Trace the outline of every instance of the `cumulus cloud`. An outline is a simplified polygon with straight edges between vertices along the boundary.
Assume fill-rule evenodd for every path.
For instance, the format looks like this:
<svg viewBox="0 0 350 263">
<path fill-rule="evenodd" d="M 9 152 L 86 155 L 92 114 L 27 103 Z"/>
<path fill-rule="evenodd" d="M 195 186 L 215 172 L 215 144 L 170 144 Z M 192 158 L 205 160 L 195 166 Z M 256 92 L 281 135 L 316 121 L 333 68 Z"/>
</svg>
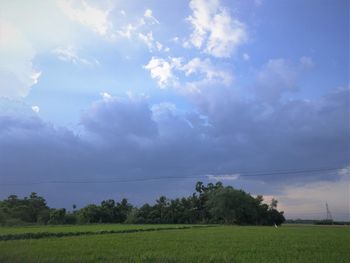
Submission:
<svg viewBox="0 0 350 263">
<path fill-rule="evenodd" d="M 39 113 L 40 109 L 39 106 L 34 105 L 30 108 L 32 108 L 33 112 L 38 113 Z"/>
<path fill-rule="evenodd" d="M 215 57 L 230 57 L 242 43 L 246 42 L 247 34 L 244 24 L 237 19 L 233 18 L 225 7 L 222 6 L 218 0 L 202 1 L 204 0 L 193 0 L 189 3 L 192 13 L 187 19 L 190 23 L 193 29 L 190 38 L 184 43 L 186 47 L 190 45 L 202 50 L 202 51 Z"/>
<path fill-rule="evenodd" d="M 72 20 L 78 22 L 84 26 L 89 28 L 95 32 L 103 36 L 109 36 L 112 24 L 108 19 L 108 16 L 111 10 L 107 9 L 108 10 L 103 10 L 96 7 L 91 6 L 84 0 L 76 1 L 66 0 L 57 1 L 58 5 L 65 14 Z"/>
<path fill-rule="evenodd" d="M 0 33 L 1 37 L 0 46 L 0 97 L 15 98 L 22 98 L 28 95 L 33 85 L 37 84 L 39 78 L 41 73 L 34 68 L 32 61 L 36 54 L 35 50 L 31 44 L 16 26 L 6 21 L 0 21 L 1 26 Z"/>
<path fill-rule="evenodd" d="M 229 85 L 232 81 L 232 76 L 229 72 L 222 70 L 219 68 L 213 65 L 213 64 L 209 58 L 202 60 L 199 58 L 194 58 L 191 60 L 186 64 L 179 68 L 182 71 L 184 71 L 186 76 L 189 76 L 195 74 L 203 74 L 204 76 L 204 80 L 208 82 L 210 81 L 217 82 L 221 83 L 225 85 Z"/>
<path fill-rule="evenodd" d="M 150 72 L 152 78 L 157 80 L 157 82 L 160 88 L 174 87 L 186 93 L 196 92 L 200 92 L 201 86 L 216 85 L 223 85 L 227 86 L 233 82 L 233 76 L 229 71 L 221 68 L 213 64 L 209 58 L 203 59 L 196 57 L 187 62 L 181 57 L 170 57 L 166 59 L 157 57 L 152 57 L 148 64 L 143 67 Z"/>
<path fill-rule="evenodd" d="M 164 88 L 168 86 L 175 85 L 176 85 L 177 81 L 177 80 L 173 73 L 173 69 L 175 65 L 170 61 L 170 62 L 164 59 L 156 57 L 152 57 L 148 63 L 148 64 L 143 67 L 150 72 L 152 78 L 157 80 L 157 82 L 160 88 Z"/>
<path fill-rule="evenodd" d="M 78 53 L 73 53 L 72 49 L 66 48 L 71 44 L 78 47 L 85 39 L 77 28 L 72 25 L 72 21 L 62 12 L 58 12 L 58 5 L 68 6 L 73 10 L 83 8 L 82 13 L 76 12 L 69 15 L 77 15 L 81 22 L 89 24 L 88 17 L 91 13 L 90 19 L 95 19 L 95 13 L 90 10 L 86 4 L 79 5 L 79 2 L 74 3 L 71 1 L 55 1 L 45 2 L 39 1 L 34 5 L 29 2 L 8 2 L 2 4 L 2 10 L 0 34 L 1 35 L 0 48 L 0 96 L 11 98 L 25 98 L 30 92 L 34 85 L 39 82 L 42 71 L 34 62 L 36 57 L 40 54 L 46 54 L 56 49 L 60 54 L 61 59 L 70 59 L 80 63 L 93 62 L 84 58 L 79 58 Z M 96 26 L 96 30 L 103 32 L 103 27 Z M 88 9 L 88 14 L 82 14 Z"/>
</svg>

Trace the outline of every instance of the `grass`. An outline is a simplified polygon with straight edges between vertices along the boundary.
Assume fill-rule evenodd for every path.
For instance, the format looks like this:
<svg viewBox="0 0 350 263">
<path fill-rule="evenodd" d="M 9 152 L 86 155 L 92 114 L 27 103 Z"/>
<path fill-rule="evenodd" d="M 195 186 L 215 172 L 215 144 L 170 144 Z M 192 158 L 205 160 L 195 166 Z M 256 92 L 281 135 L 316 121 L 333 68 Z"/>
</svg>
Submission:
<svg viewBox="0 0 350 263">
<path fill-rule="evenodd" d="M 270 227 L 252 227 L 218 226 L 207 228 L 199 228 L 118 234 L 54 238 L 31 240 L 0 241 L 0 262 L 143 262 L 285 262 L 350 262 L 350 227 L 285 226 L 277 229 Z M 92 227 L 103 227 L 97 225 Z"/>
<path fill-rule="evenodd" d="M 7 227 L 0 227 L 0 235 L 11 234 L 35 233 L 44 232 L 52 233 L 65 232 L 63 233 L 70 232 L 97 232 L 101 231 L 122 230 L 137 229 L 160 228 L 167 228 L 172 227 L 187 226 L 185 225 L 169 225 L 165 224 L 160 225 L 154 224 L 145 225 L 125 224 L 92 224 L 90 225 L 48 225 L 42 226 L 38 225 L 30 226 L 23 226 L 15 227 L 11 226 Z"/>
<path fill-rule="evenodd" d="M 18 240 L 29 239 L 53 238 L 62 237 L 88 235 L 113 234 L 132 233 L 139 232 L 162 231 L 176 229 L 184 229 L 204 227 L 210 227 L 203 225 L 142 225 L 137 225 L 133 226 L 131 225 L 127 226 L 123 225 L 118 225 L 110 227 L 102 225 L 97 226 L 99 227 L 89 227 L 75 229 L 72 225 L 70 228 L 66 228 L 62 231 L 59 232 L 57 228 L 55 228 L 55 233 L 51 228 L 51 232 L 45 232 L 39 231 L 18 233 L 0 234 L 0 241 Z"/>
</svg>

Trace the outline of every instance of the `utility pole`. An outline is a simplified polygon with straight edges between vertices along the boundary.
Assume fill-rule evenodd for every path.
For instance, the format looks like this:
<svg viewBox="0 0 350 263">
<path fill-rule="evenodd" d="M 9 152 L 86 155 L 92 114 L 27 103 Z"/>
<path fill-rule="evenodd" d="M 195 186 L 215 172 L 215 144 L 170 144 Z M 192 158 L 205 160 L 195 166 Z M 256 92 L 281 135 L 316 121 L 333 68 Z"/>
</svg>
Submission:
<svg viewBox="0 0 350 263">
<path fill-rule="evenodd" d="M 332 215 L 329 209 L 328 203 L 326 201 L 326 216 L 327 214 L 326 219 L 328 221 L 332 221 L 333 223 L 333 221 Z"/>
</svg>

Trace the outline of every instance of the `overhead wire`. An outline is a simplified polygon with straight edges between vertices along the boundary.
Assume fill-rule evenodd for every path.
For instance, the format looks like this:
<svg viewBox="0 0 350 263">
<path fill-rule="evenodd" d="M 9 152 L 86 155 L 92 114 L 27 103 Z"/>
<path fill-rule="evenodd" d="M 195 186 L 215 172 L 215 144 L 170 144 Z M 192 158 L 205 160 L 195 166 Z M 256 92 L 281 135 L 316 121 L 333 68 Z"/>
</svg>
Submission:
<svg viewBox="0 0 350 263">
<path fill-rule="evenodd" d="M 67 180 L 61 180 L 39 181 L 34 182 L 6 183 L 0 183 L 0 187 L 3 186 L 25 186 L 29 185 L 52 184 L 92 184 L 115 183 L 143 182 L 150 181 L 166 180 L 189 179 L 197 179 L 201 178 L 212 179 L 216 179 L 220 180 L 221 175 L 215 175 L 201 174 L 203 175 L 181 176 L 165 176 L 153 177 L 131 178 L 101 178 L 97 180 L 93 180 L 85 179 L 73 181 Z M 255 177 L 276 175 L 299 174 L 314 174 L 328 172 L 328 175 L 333 175 L 334 171 L 343 169 L 343 167 L 326 167 L 322 168 L 302 169 L 291 169 L 263 171 L 247 172 L 237 172 L 234 174 L 238 174 L 240 178 L 249 177 Z"/>
</svg>

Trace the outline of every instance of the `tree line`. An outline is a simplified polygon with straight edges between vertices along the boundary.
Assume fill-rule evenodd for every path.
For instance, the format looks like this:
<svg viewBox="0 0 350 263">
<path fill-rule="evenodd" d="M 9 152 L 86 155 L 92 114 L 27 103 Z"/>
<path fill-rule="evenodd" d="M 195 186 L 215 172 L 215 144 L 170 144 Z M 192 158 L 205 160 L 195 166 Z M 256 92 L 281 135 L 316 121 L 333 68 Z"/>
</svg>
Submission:
<svg viewBox="0 0 350 263">
<path fill-rule="evenodd" d="M 254 225 L 281 225 L 285 220 L 283 212 L 277 210 L 277 200 L 273 199 L 269 205 L 263 202 L 263 196 L 259 195 L 256 198 L 242 190 L 233 188 L 232 186 L 225 186 L 220 182 L 214 184 L 210 183 L 205 185 L 201 182 L 196 182 L 195 191 L 191 196 L 173 199 L 169 199 L 164 196 L 160 196 L 153 205 L 147 203 L 139 207 L 134 206 L 125 199 L 118 202 L 112 199 L 102 201 L 100 205 L 90 204 L 80 209 L 73 205 L 73 210 L 68 212 L 65 208 L 58 209 L 48 207 L 46 200 L 35 193 L 31 193 L 29 197 L 19 198 L 15 195 L 11 195 L 7 199 L 0 201 L 0 224 L 5 225 L 15 225 L 32 223 L 43 224 L 71 224 L 104 223 L 157 224 L 193 224 L 200 223 Z"/>
</svg>

